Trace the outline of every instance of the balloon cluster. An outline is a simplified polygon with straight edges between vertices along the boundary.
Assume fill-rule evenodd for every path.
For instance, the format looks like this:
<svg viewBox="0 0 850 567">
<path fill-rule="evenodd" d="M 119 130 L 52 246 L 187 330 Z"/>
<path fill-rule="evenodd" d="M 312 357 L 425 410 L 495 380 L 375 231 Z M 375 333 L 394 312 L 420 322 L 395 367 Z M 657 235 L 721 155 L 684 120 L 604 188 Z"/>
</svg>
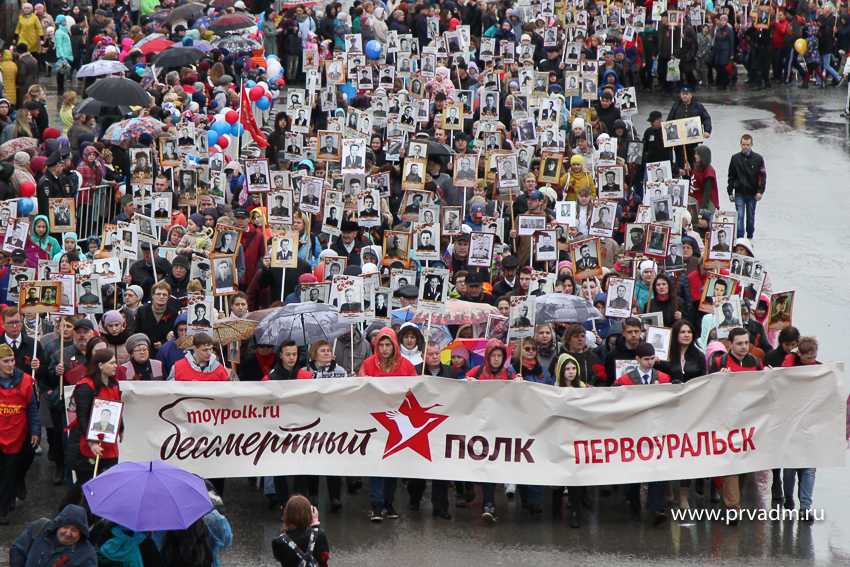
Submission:
<svg viewBox="0 0 850 567">
<path fill-rule="evenodd" d="M 207 134 L 209 152 L 216 153 L 225 149 L 229 146 L 231 136 L 238 138 L 245 129 L 239 121 L 239 114 L 235 109 L 225 108 L 221 113 L 217 114 Z"/>
<path fill-rule="evenodd" d="M 277 96 L 277 91 L 273 92 L 266 81 L 255 82 L 251 80 L 245 82 L 244 88 L 248 88 L 248 97 L 250 101 L 254 102 L 259 109 L 264 111 L 269 109 L 272 105 L 273 98 Z"/>
<path fill-rule="evenodd" d="M 37 202 L 35 198 L 36 190 L 36 184 L 31 181 L 25 181 L 20 186 L 20 190 L 21 198 L 18 199 L 17 204 L 17 208 L 18 216 L 27 216 L 37 207 Z"/>
<path fill-rule="evenodd" d="M 277 55 L 272 54 L 266 56 L 265 60 L 267 65 L 266 68 L 266 77 L 268 84 L 272 87 L 272 91 L 285 85 L 285 82 L 282 65 Z"/>
</svg>

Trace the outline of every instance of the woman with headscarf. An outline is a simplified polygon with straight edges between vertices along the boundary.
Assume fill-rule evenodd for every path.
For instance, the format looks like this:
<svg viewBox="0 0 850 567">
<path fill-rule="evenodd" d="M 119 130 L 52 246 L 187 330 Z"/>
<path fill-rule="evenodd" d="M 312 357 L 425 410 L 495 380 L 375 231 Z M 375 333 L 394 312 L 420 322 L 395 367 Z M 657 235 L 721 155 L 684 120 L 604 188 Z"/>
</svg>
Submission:
<svg viewBox="0 0 850 567">
<path fill-rule="evenodd" d="M 426 83 L 426 94 L 432 102 L 437 93 L 442 93 L 449 99 L 453 99 L 455 88 L 451 80 L 450 71 L 446 66 L 438 66 L 436 70 L 434 78 L 430 80 Z"/>
</svg>

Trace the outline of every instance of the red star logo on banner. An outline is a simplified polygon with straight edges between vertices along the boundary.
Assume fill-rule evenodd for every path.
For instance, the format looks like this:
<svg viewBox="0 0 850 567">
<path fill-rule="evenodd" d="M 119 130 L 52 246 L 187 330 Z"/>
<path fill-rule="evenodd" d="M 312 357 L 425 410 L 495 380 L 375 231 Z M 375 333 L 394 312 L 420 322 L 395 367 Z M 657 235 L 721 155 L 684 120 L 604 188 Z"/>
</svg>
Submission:
<svg viewBox="0 0 850 567">
<path fill-rule="evenodd" d="M 430 461 L 431 455 L 428 434 L 450 416 L 432 413 L 428 411 L 441 404 L 435 404 L 426 408 L 422 407 L 412 392 L 408 391 L 398 410 L 393 410 L 370 413 L 389 433 L 383 455 L 383 460 L 407 447 L 411 449 Z"/>
</svg>

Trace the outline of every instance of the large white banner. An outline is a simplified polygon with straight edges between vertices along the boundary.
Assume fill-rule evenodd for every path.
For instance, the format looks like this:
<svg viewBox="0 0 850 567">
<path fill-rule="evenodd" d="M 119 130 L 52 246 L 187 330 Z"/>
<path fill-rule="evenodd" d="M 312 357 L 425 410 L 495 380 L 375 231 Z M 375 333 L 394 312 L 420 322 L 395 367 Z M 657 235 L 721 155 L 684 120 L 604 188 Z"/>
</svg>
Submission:
<svg viewBox="0 0 850 567">
<path fill-rule="evenodd" d="M 552 485 L 591 485 L 727 475 L 775 468 L 840 466 L 844 464 L 847 387 L 841 363 L 816 366 L 708 376 L 684 384 L 577 389 L 518 382 L 472 381 L 424 377 L 366 379 L 362 378 L 237 383 L 123 382 L 124 434 L 120 449 L 121 460 L 163 460 L 206 477 L 226 477 L 303 474 L 404 477 Z"/>
</svg>

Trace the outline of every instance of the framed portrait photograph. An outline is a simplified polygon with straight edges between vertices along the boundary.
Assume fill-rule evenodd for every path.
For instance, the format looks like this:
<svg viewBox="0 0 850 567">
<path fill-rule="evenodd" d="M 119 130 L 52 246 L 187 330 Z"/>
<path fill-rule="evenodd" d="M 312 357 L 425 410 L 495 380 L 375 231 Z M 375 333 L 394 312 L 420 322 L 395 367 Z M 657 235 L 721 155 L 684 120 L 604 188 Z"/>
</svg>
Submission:
<svg viewBox="0 0 850 567">
<path fill-rule="evenodd" d="M 380 205 L 381 207 L 380 192 L 376 189 L 369 189 L 371 190 L 362 191 L 357 194 L 357 218 L 360 225 L 365 227 L 380 226 L 381 222 Z"/>
<path fill-rule="evenodd" d="M 708 250 L 707 259 L 714 260 L 731 261 L 731 250 L 735 232 L 735 225 L 731 223 L 716 223 L 712 222 L 710 228 L 708 235 L 707 252 Z"/>
<path fill-rule="evenodd" d="M 556 223 L 572 227 L 577 226 L 577 201 L 557 201 L 555 204 Z"/>
<path fill-rule="evenodd" d="M 655 350 L 656 358 L 662 361 L 669 361 L 669 355 L 672 333 L 672 329 L 658 326 L 648 326 L 645 328 L 646 334 L 646 342 L 653 346 Z"/>
<path fill-rule="evenodd" d="M 646 230 L 644 254 L 655 258 L 662 259 L 666 258 L 668 253 L 668 248 L 671 232 L 671 227 L 666 225 L 654 224 L 648 224 Z"/>
<path fill-rule="evenodd" d="M 714 323 L 717 329 L 717 339 L 728 338 L 729 331 L 733 328 L 742 326 L 741 301 L 741 297 L 737 295 L 731 295 L 715 302 L 713 306 Z"/>
<path fill-rule="evenodd" d="M 86 435 L 87 441 L 106 443 L 116 443 L 118 438 L 123 407 L 123 403 L 119 401 L 115 401 L 98 398 L 94 398 L 92 405 L 91 417 Z"/>
<path fill-rule="evenodd" d="M 130 148 L 129 153 L 131 178 L 133 182 L 142 183 L 152 183 L 153 179 L 153 162 L 150 148 Z M 192 145 L 194 145 L 194 139 L 192 139 Z"/>
<path fill-rule="evenodd" d="M 76 291 L 77 297 L 77 310 L 78 314 L 99 314 L 103 313 L 103 307 L 101 293 L 101 287 L 97 277 L 82 277 L 78 279 Z"/>
<path fill-rule="evenodd" d="M 269 192 L 271 188 L 270 179 L 271 179 L 267 160 L 263 159 L 257 160 L 245 160 L 245 173 L 247 181 L 248 192 Z"/>
<path fill-rule="evenodd" d="M 290 226 L 293 221 L 293 192 L 285 189 L 271 192 L 268 197 L 269 213 L 268 221 L 271 226 Z"/>
<path fill-rule="evenodd" d="M 24 217 L 10 219 L 6 227 L 5 235 L 2 250 L 11 253 L 18 249 L 24 249 L 28 236 L 30 224 L 28 218 Z"/>
<path fill-rule="evenodd" d="M 519 179 L 516 154 L 511 153 L 504 155 L 497 155 L 495 159 L 496 163 L 498 184 L 500 194 L 504 193 L 504 189 L 517 189 L 519 186 Z"/>
<path fill-rule="evenodd" d="M 341 275 L 335 275 L 331 280 L 329 304 L 338 309 L 341 318 L 351 322 L 356 322 L 364 319 L 364 291 L 363 278 L 357 276 Z"/>
<path fill-rule="evenodd" d="M 417 303 L 417 309 L 433 312 L 439 312 L 445 308 L 445 303 L 448 289 L 449 273 L 448 269 L 424 267 L 420 278 L 419 293 L 419 297 Z"/>
<path fill-rule="evenodd" d="M 609 279 L 608 292 L 606 299 L 605 314 L 608 317 L 620 318 L 624 319 L 630 317 L 634 291 L 635 279 L 613 277 Z"/>
<path fill-rule="evenodd" d="M 406 190 L 423 190 L 425 185 L 425 178 L 427 165 L 425 159 L 416 159 L 408 158 L 404 161 L 402 177 L 402 188 Z"/>
<path fill-rule="evenodd" d="M 346 138 L 342 140 L 342 151 L 341 156 L 342 162 L 341 171 L 343 174 L 350 173 L 363 173 L 365 169 L 366 144 L 366 140 L 362 138 Z"/>
<path fill-rule="evenodd" d="M 520 236 L 531 236 L 537 231 L 546 229 L 546 217 L 543 215 L 519 215 L 516 217 L 517 225 L 517 234 Z"/>
<path fill-rule="evenodd" d="M 699 116 L 682 119 L 680 123 L 680 131 L 683 135 L 684 143 L 687 144 L 704 142 L 704 132 L 702 122 Z"/>
<path fill-rule="evenodd" d="M 454 157 L 453 164 L 453 182 L 456 187 L 475 187 L 478 177 L 478 156 L 473 154 L 462 154 Z"/>
<path fill-rule="evenodd" d="M 337 236 L 341 233 L 341 225 L 343 221 L 344 205 L 344 200 L 343 193 L 339 191 L 327 191 L 325 195 L 325 200 L 323 208 L 322 223 L 322 232 Z"/>
<path fill-rule="evenodd" d="M 626 162 L 630 164 L 642 165 L 643 160 L 644 143 L 640 141 L 628 141 Z"/>
<path fill-rule="evenodd" d="M 235 227 L 224 225 L 220 223 L 216 225 L 213 240 L 213 251 L 218 254 L 225 255 L 235 254 L 239 247 L 242 231 Z"/>
<path fill-rule="evenodd" d="M 177 175 L 178 203 L 182 207 L 193 207 L 197 205 L 198 179 L 198 174 L 197 170 L 186 168 L 179 168 Z"/>
<path fill-rule="evenodd" d="M 123 275 L 119 256 L 110 256 L 93 260 L 93 274 L 99 278 L 101 285 L 118 283 Z"/>
<path fill-rule="evenodd" d="M 441 209 L 441 223 L 443 234 L 447 236 L 459 236 L 462 232 L 462 206 L 443 206 Z"/>
<path fill-rule="evenodd" d="M 591 214 L 589 234 L 606 238 L 612 235 L 616 217 L 617 201 L 598 201 Z"/>
<path fill-rule="evenodd" d="M 597 165 L 608 166 L 612 166 L 616 164 L 617 152 L 617 138 L 609 138 L 609 139 L 602 141 L 599 145 L 598 149 L 596 150 L 595 161 Z"/>
<path fill-rule="evenodd" d="M 470 249 L 468 263 L 469 266 L 488 267 L 492 264 L 492 257 L 495 240 L 495 235 L 483 232 L 474 232 L 470 234 Z"/>
<path fill-rule="evenodd" d="M 186 311 L 188 331 L 190 335 L 200 332 L 205 332 L 210 333 L 212 328 L 212 320 L 214 316 L 213 300 L 212 296 L 190 296 Z"/>
<path fill-rule="evenodd" d="M 388 198 L 391 196 L 390 181 L 390 175 L 388 171 L 384 171 L 367 176 L 366 181 L 366 187 L 370 189 L 377 189 L 381 198 Z"/>
<path fill-rule="evenodd" d="M 386 260 L 394 260 L 407 261 L 409 255 L 411 234 L 409 232 L 388 230 L 384 232 L 383 255 Z"/>
<path fill-rule="evenodd" d="M 300 199 L 299 206 L 301 211 L 313 214 L 319 214 L 321 209 L 321 200 L 324 183 L 324 179 L 306 176 L 301 179 L 299 184 L 300 188 Z"/>
<path fill-rule="evenodd" d="M 431 203 L 431 193 L 427 191 L 413 190 L 405 190 L 403 194 L 400 206 L 400 216 L 402 220 L 413 222 L 417 222 L 419 218 L 420 210 Z"/>
<path fill-rule="evenodd" d="M 341 155 L 341 133 L 328 130 L 320 130 L 318 133 L 318 140 L 317 159 L 319 160 L 339 162 Z"/>
<path fill-rule="evenodd" d="M 61 307 L 62 282 L 54 280 L 35 280 L 33 281 L 23 281 L 19 286 L 18 292 L 19 296 L 19 311 L 24 314 L 57 313 Z"/>
<path fill-rule="evenodd" d="M 15 200 L 6 201 L 0 202 L 0 228 L 4 228 L 9 225 L 10 219 L 17 218 L 17 201 Z"/>
<path fill-rule="evenodd" d="M 534 296 L 510 296 L 510 319 L 508 331 L 508 340 L 523 338 L 529 338 L 533 336 L 534 332 L 535 311 L 534 306 Z"/>
<path fill-rule="evenodd" d="M 425 261 L 435 261 L 440 259 L 440 227 L 438 223 L 432 224 L 417 224 L 414 233 L 414 249 L 417 259 Z"/>
<path fill-rule="evenodd" d="M 622 199 L 624 195 L 624 181 L 623 183 L 624 172 L 622 168 L 618 166 L 612 166 L 610 167 L 603 167 L 597 168 L 597 172 L 598 194 L 600 199 Z"/>
<path fill-rule="evenodd" d="M 151 213 L 155 223 L 160 227 L 171 223 L 171 212 L 173 200 L 173 194 L 169 192 L 170 193 L 154 193 L 151 202 Z"/>
<path fill-rule="evenodd" d="M 579 281 L 589 277 L 601 277 L 602 273 L 600 242 L 599 238 L 591 238 L 571 243 L 570 248 L 570 253 L 574 268 L 574 278 Z"/>
<path fill-rule="evenodd" d="M 332 281 L 335 276 L 343 275 L 348 262 L 348 258 L 341 256 L 328 256 L 322 259 L 325 266 L 324 276 L 324 281 Z"/>
<path fill-rule="evenodd" d="M 558 259 L 557 240 L 556 230 L 543 230 L 537 232 L 534 236 L 535 247 L 534 250 L 534 258 L 538 261 L 554 261 Z"/>
<path fill-rule="evenodd" d="M 509 325 L 509 317 L 507 317 L 489 312 L 484 336 L 501 340 L 502 342 L 506 342 Z"/>
<path fill-rule="evenodd" d="M 639 256 L 644 254 L 646 237 L 646 230 L 647 224 L 637 223 L 630 223 L 626 225 L 625 232 L 624 250 L 628 255 L 635 256 Z"/>
<path fill-rule="evenodd" d="M 235 255 L 227 256 L 220 256 L 212 255 L 211 258 L 212 263 L 214 280 L 213 292 L 214 296 L 230 295 L 237 292 L 237 273 L 235 259 Z"/>
<path fill-rule="evenodd" d="M 538 173 L 538 182 L 543 183 L 559 183 L 560 181 L 562 164 L 561 155 L 553 152 L 542 152 Z"/>
<path fill-rule="evenodd" d="M 76 230 L 76 202 L 72 196 L 67 198 L 48 198 L 50 228 L 52 232 L 64 232 Z"/>
<path fill-rule="evenodd" d="M 300 297 L 302 303 L 308 302 L 321 303 L 327 304 L 329 300 L 331 284 L 330 282 L 318 282 L 314 283 L 300 284 Z"/>
<path fill-rule="evenodd" d="M 770 294 L 770 304 L 768 316 L 768 330 L 780 330 L 792 325 L 792 320 L 795 291 L 783 291 Z"/>
<path fill-rule="evenodd" d="M 162 166 L 173 167 L 179 166 L 181 160 L 178 150 L 178 140 L 174 137 L 160 137 L 158 140 L 159 153 L 160 157 L 160 163 Z"/>
<path fill-rule="evenodd" d="M 464 112 L 463 103 L 458 102 L 444 105 L 442 117 L 443 125 L 443 129 L 451 131 L 462 131 L 464 128 Z"/>
<path fill-rule="evenodd" d="M 725 277 L 716 273 L 709 273 L 704 287 L 699 306 L 699 311 L 706 313 L 713 313 L 714 305 L 721 302 L 726 298 L 732 295 L 735 287 L 734 282 L 730 277 Z"/>
<path fill-rule="evenodd" d="M 408 144 L 407 153 L 406 158 L 411 159 L 421 160 L 427 159 L 428 148 L 428 144 L 424 142 L 412 140 Z"/>
<path fill-rule="evenodd" d="M 294 231 L 284 231 L 272 235 L 271 254 L 271 266 L 278 268 L 293 268 L 297 267 L 298 253 L 298 234 Z"/>
<path fill-rule="evenodd" d="M 656 182 L 661 183 L 673 178 L 672 175 L 672 167 L 670 161 L 664 161 L 660 162 L 650 162 L 646 164 L 646 182 Z"/>
</svg>

